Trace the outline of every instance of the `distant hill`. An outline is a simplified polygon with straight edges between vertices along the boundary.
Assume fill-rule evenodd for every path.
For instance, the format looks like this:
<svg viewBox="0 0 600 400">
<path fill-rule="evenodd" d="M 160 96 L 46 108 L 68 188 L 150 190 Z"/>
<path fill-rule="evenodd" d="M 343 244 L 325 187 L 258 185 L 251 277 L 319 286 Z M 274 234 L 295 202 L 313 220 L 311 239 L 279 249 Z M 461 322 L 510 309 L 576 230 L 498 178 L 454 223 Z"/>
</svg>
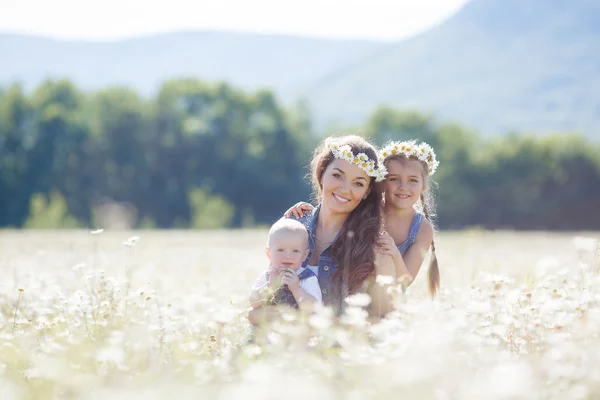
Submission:
<svg viewBox="0 0 600 400">
<path fill-rule="evenodd" d="M 21 35 L 0 33 L 0 85 L 20 80 L 29 88 L 33 87 L 46 77 L 66 77 L 85 88 L 95 89 L 108 85 L 123 84 L 128 85 L 145 94 L 153 93 L 164 80 L 181 77 L 194 77 L 208 81 L 225 80 L 235 85 L 250 89 L 265 87 L 288 93 L 300 90 L 304 83 L 317 80 L 325 74 L 344 67 L 386 45 L 376 41 L 362 41 L 330 40 L 285 36 L 209 31 L 190 31 L 124 40 L 99 42 L 89 41 L 68 41 Z"/>
<path fill-rule="evenodd" d="M 372 109 L 381 103 L 433 112 L 437 115 L 470 125 L 490 133 L 505 132 L 510 130 L 547 131 L 581 130 L 591 137 L 600 137 L 600 2 L 593 0 L 473 0 L 452 17 L 437 27 L 412 39 L 383 48 L 378 54 L 369 56 L 351 66 L 333 72 L 306 90 L 321 123 L 358 123 L 368 116 Z"/>
<path fill-rule="evenodd" d="M 209 81 L 224 80 L 246 89 L 271 88 L 286 102 L 300 96 L 308 98 L 318 129 L 330 124 L 361 125 L 378 105 L 384 104 L 434 113 L 442 120 L 454 120 L 490 134 L 504 133 L 513 130 L 540 132 L 581 130 L 589 137 L 600 138 L 600 0 L 471 0 L 461 10 L 438 26 L 420 35 L 397 43 L 314 39 L 298 37 L 203 31 L 191 31 L 109 42 L 62 41 L 12 34 L 0 34 L 0 85 L 20 80 L 30 88 L 46 77 L 67 77 L 84 88 L 99 88 L 107 85 L 126 84 L 145 94 L 152 93 L 166 78 L 195 77 Z"/>
</svg>

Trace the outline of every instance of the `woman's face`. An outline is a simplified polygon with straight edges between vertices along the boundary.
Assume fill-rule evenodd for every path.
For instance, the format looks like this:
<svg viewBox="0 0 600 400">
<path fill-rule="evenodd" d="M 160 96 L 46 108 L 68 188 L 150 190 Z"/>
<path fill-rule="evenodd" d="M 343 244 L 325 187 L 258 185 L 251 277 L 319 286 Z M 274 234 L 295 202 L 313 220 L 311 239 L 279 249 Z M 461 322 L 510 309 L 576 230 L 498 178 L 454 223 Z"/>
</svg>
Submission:
<svg viewBox="0 0 600 400">
<path fill-rule="evenodd" d="M 419 200 L 420 196 L 424 189 L 423 168 L 419 161 L 391 159 L 387 164 L 387 169 L 388 173 L 384 182 L 383 188 L 385 193 L 385 201 L 386 207 L 391 207 L 400 209 L 411 208 Z"/>
<path fill-rule="evenodd" d="M 371 178 L 359 167 L 344 160 L 338 159 L 334 159 L 328 166 L 324 172 L 321 180 L 322 188 L 322 207 L 338 213 L 351 213 L 368 194 Z"/>
</svg>

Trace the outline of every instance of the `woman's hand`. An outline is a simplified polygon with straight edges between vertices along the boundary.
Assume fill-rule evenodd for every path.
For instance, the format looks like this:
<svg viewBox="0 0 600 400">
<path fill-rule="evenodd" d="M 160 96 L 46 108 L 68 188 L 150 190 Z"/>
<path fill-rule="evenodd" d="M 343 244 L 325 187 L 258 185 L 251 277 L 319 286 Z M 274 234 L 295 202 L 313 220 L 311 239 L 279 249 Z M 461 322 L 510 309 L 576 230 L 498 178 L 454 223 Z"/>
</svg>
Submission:
<svg viewBox="0 0 600 400">
<path fill-rule="evenodd" d="M 393 238 L 386 231 L 382 231 L 377 238 L 376 243 L 376 251 L 383 255 L 388 255 L 395 259 L 402 257 L 400 252 L 395 243 Z"/>
<path fill-rule="evenodd" d="M 292 216 L 299 218 L 303 217 L 305 211 L 310 211 L 315 207 L 309 203 L 305 202 L 298 202 L 284 213 L 284 217 L 286 218 L 290 218 Z"/>
<path fill-rule="evenodd" d="M 287 269 L 282 272 L 281 279 L 281 284 L 283 285 L 287 285 L 291 292 L 295 292 L 300 286 L 300 283 L 299 278 L 295 271 L 291 269 Z"/>
</svg>

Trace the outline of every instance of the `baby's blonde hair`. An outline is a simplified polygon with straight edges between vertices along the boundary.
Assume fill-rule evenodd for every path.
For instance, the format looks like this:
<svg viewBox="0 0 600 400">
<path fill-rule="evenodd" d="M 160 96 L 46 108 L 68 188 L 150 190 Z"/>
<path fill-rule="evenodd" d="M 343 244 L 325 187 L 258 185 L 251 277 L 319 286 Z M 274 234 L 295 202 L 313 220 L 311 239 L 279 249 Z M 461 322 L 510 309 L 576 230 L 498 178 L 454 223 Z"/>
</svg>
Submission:
<svg viewBox="0 0 600 400">
<path fill-rule="evenodd" d="M 272 239 L 276 236 L 282 233 L 298 234 L 302 236 L 305 246 L 308 247 L 308 232 L 305 226 L 301 223 L 296 220 L 287 218 L 282 218 L 273 224 L 270 229 L 268 235 L 267 247 L 270 247 Z"/>
</svg>

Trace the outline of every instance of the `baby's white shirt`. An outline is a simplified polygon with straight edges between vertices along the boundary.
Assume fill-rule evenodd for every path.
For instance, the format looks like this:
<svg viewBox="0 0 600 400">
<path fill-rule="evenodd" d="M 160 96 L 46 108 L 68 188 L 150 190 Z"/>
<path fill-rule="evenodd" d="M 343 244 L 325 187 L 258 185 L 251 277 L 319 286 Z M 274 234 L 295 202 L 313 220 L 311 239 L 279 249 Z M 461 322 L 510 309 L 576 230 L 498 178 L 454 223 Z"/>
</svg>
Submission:
<svg viewBox="0 0 600 400">
<path fill-rule="evenodd" d="M 316 299 L 320 304 L 322 301 L 322 294 L 318 280 L 316 276 L 311 276 L 308 278 L 300 281 L 300 285 L 305 291 Z M 251 289 L 255 289 L 264 285 L 267 281 L 267 271 L 262 272 L 254 283 Z M 301 267 L 295 272 L 298 276 L 303 272 L 305 268 Z"/>
</svg>

